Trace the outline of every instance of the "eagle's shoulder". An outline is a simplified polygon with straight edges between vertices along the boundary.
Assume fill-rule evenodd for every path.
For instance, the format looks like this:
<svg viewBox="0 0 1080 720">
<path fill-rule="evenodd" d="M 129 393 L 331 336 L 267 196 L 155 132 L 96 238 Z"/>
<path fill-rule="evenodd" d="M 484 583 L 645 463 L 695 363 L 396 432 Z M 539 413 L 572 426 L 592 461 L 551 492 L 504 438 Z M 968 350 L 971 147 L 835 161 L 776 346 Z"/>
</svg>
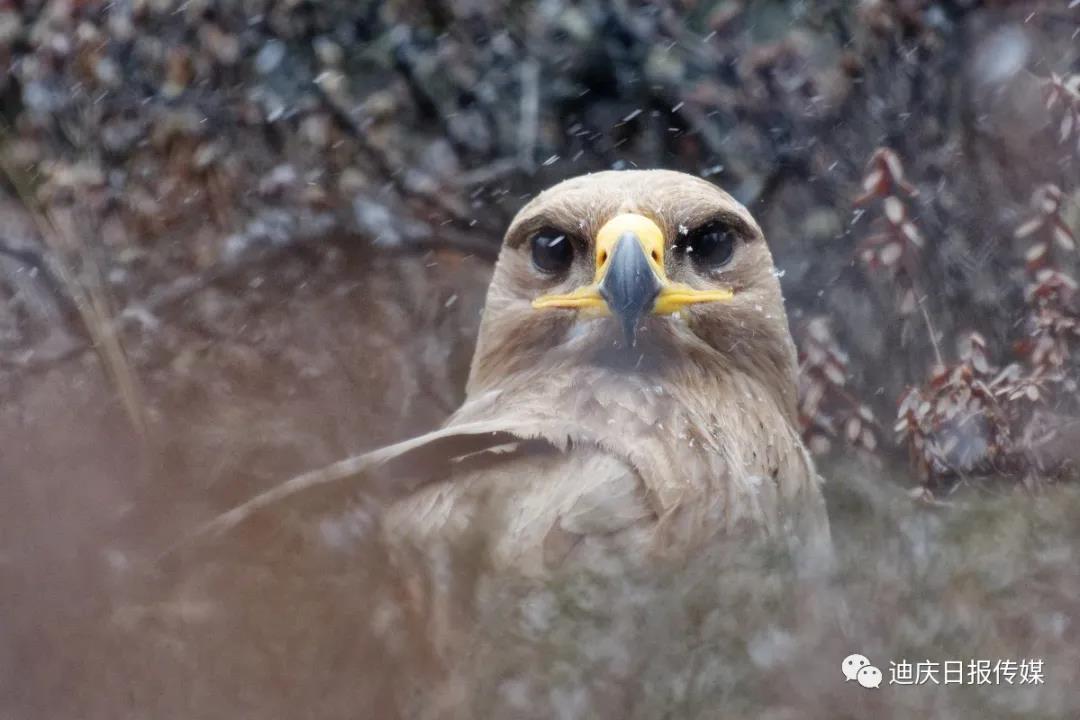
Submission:
<svg viewBox="0 0 1080 720">
<path fill-rule="evenodd" d="M 421 550 L 422 555 L 437 556 L 444 547 L 479 550 L 478 558 L 495 568 L 510 569 L 529 575 L 596 553 L 600 546 L 628 553 L 627 543 L 641 545 L 655 525 L 659 512 L 637 470 L 623 459 L 590 442 L 577 442 L 561 448 L 533 440 L 498 446 L 458 459 L 448 470 L 447 477 L 401 499 L 386 509 L 383 531 L 390 546 Z"/>
</svg>

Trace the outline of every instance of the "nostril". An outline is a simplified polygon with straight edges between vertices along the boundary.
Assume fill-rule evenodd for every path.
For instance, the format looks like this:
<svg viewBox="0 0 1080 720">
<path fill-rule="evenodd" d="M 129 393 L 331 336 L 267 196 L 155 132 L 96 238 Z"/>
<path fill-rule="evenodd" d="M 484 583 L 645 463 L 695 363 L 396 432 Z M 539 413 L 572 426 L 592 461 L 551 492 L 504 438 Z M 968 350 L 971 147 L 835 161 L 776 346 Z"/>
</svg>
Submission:
<svg viewBox="0 0 1080 720">
<path fill-rule="evenodd" d="M 651 254 L 652 259 L 656 262 L 659 263 L 660 260 L 658 252 L 654 249 Z"/>
<path fill-rule="evenodd" d="M 602 265 L 606 262 L 607 258 L 607 252 L 605 251 L 601 251 L 598 258 L 600 266 L 601 265 Z"/>
</svg>

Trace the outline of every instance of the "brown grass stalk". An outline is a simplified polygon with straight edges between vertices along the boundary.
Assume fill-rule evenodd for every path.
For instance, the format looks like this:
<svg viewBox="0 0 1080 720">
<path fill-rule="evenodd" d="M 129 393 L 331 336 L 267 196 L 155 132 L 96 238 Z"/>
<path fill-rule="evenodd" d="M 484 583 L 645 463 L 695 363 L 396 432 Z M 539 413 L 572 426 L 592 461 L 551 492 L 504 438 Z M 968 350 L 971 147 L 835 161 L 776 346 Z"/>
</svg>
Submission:
<svg viewBox="0 0 1080 720">
<path fill-rule="evenodd" d="M 0 155 L 0 170 L 9 181 L 38 231 L 51 256 L 50 267 L 76 308 L 105 373 L 115 388 L 131 424 L 140 437 L 145 437 L 147 429 L 147 415 L 140 382 L 128 358 L 114 322 L 115 314 L 105 286 L 101 269 L 84 239 L 73 232 L 68 224 L 58 221 L 55 215 L 37 201 L 25 178 Z M 7 127 L 0 123 L 0 147 L 11 133 Z M 73 255 L 78 262 L 79 272 L 75 271 L 68 259 Z"/>
</svg>

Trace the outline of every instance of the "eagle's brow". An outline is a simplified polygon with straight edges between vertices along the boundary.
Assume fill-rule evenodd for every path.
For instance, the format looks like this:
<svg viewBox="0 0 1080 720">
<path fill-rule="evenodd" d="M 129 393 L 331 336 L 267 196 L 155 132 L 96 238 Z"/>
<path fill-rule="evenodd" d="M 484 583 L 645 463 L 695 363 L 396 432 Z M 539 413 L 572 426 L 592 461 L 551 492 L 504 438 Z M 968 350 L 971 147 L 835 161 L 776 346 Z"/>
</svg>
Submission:
<svg viewBox="0 0 1080 720">
<path fill-rule="evenodd" d="M 509 247 L 517 247 L 523 243 L 536 232 L 544 228 L 550 228 L 564 232 L 577 238 L 587 239 L 587 233 L 580 225 L 580 221 L 567 213 L 555 211 L 551 207 L 542 209 L 526 217 L 519 219 L 510 230 L 507 236 L 506 243 Z"/>
<path fill-rule="evenodd" d="M 688 228 L 692 230 L 711 223 L 720 223 L 734 231 L 738 236 L 746 240 L 752 240 L 758 237 L 759 233 L 744 217 L 737 212 L 729 209 L 719 208 L 713 206 L 692 214 L 684 224 Z"/>
<path fill-rule="evenodd" d="M 521 244 L 531 235 L 542 228 L 549 227 L 563 231 L 588 244 L 599 228 L 601 222 L 611 211 L 603 202 L 585 201 L 575 197 L 565 198 L 554 198 L 528 215 L 517 220 L 507 237 L 507 246 L 514 247 Z"/>
</svg>

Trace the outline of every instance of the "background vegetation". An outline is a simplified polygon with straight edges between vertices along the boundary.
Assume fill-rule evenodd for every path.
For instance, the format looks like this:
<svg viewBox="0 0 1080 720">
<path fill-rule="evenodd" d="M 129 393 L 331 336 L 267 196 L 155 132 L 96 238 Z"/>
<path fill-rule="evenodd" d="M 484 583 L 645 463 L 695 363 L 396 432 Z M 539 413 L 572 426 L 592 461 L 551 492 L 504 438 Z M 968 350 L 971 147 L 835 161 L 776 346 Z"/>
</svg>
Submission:
<svg viewBox="0 0 1080 720">
<path fill-rule="evenodd" d="M 783 623 L 740 638 L 755 618 L 716 627 L 714 664 L 750 674 L 703 681 L 670 706 L 675 679 L 713 665 L 649 666 L 664 680 L 642 716 L 708 716 L 721 703 L 735 715 L 926 713 L 1059 716 L 1075 712 L 1077 572 L 1073 547 L 1078 504 L 1071 486 L 1078 446 L 1076 239 L 1080 216 L 1080 9 L 1079 3 L 901 0 L 894 2 L 510 2 L 234 0 L 0 1 L 0 573 L 0 652 L 0 714 L 101 716 L 132 705 L 176 714 L 293 707 L 264 688 L 264 700 L 230 706 L 224 684 L 188 701 L 196 663 L 177 639 L 177 617 L 151 616 L 161 635 L 132 620 L 130 574 L 187 528 L 300 471 L 433 427 L 459 402 L 488 275 L 505 224 L 530 196 L 562 178 L 607 168 L 668 167 L 702 175 L 729 190 L 759 218 L 773 248 L 803 360 L 803 409 L 807 435 L 832 483 L 829 497 L 851 625 L 832 649 L 895 657 L 1046 656 L 1049 680 L 1037 690 L 928 688 L 857 706 L 829 672 L 804 674 L 823 646 Z M 680 604 L 646 644 L 661 658 L 700 657 L 663 643 L 684 618 Z M 157 665 L 176 682 L 123 681 Z M 134 653 L 127 632 L 164 643 Z M 127 661 L 98 674 L 105 651 Z M 249 677 L 228 662 L 219 677 Z"/>
</svg>

